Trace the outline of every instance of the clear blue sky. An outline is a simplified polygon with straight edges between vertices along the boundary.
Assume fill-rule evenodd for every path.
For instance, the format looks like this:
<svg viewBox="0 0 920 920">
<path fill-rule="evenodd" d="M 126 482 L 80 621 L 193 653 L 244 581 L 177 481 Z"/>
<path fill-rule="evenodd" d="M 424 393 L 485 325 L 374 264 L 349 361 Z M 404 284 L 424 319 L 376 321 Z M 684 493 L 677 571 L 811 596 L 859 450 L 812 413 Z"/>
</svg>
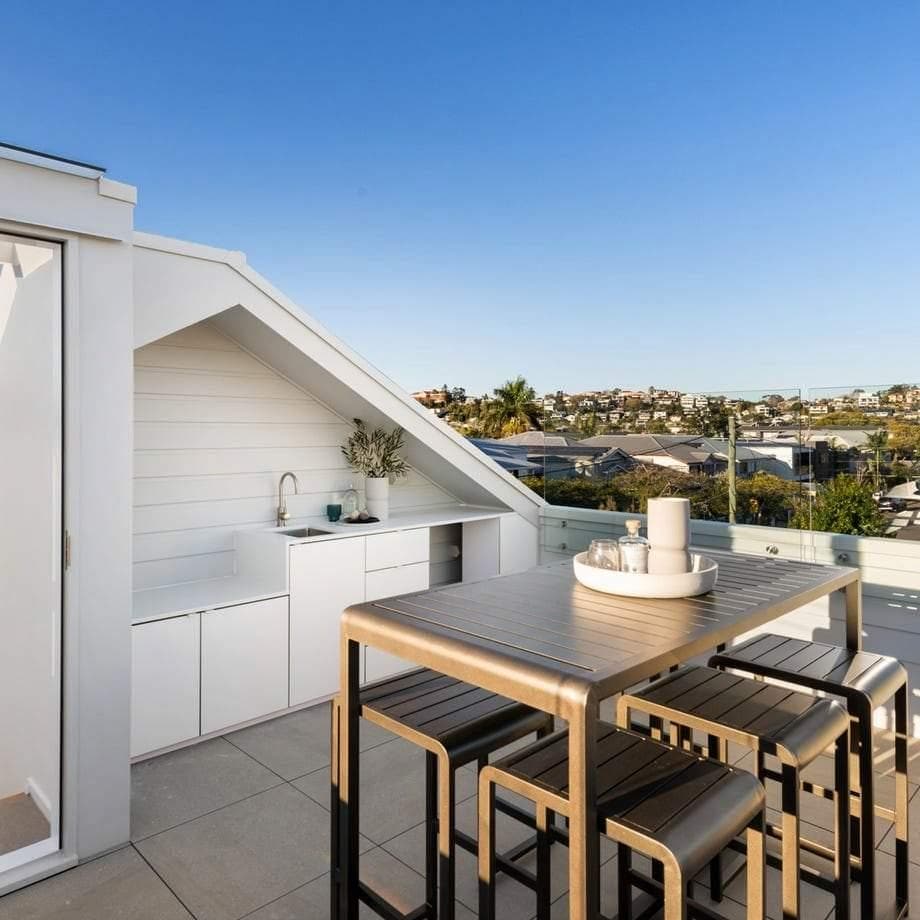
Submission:
<svg viewBox="0 0 920 920">
<path fill-rule="evenodd" d="M 920 4 L 910 2 L 660 3 L 128 3 L 11 3 L 4 10 L 2 139 L 106 165 L 112 177 L 139 185 L 138 228 L 246 251 L 253 266 L 408 389 L 447 383 L 480 392 L 522 372 L 540 389 L 659 385 L 694 389 L 866 384 L 920 377 Z"/>
</svg>

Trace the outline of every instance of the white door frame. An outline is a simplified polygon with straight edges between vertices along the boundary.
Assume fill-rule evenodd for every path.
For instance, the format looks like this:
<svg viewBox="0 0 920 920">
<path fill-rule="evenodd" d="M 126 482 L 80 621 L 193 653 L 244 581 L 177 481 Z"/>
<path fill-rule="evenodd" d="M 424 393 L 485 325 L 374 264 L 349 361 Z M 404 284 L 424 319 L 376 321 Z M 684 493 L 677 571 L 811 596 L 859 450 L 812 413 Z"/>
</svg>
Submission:
<svg viewBox="0 0 920 920">
<path fill-rule="evenodd" d="M 59 801 L 60 825 L 60 847 L 44 856 L 47 844 L 40 843 L 31 848 L 36 856 L 35 860 L 0 874 L 0 895 L 42 878 L 56 873 L 77 863 L 78 771 L 78 661 L 79 609 L 78 599 L 79 567 L 75 556 L 62 573 L 61 636 L 61 722 L 60 751 L 61 763 Z M 62 534 L 77 532 L 79 512 L 77 489 L 79 481 L 79 441 L 77 420 L 79 403 L 78 374 L 79 336 L 78 295 L 79 239 L 76 235 L 0 220 L 0 233 L 61 245 L 62 275 L 62 323 L 61 327 L 62 387 L 62 422 L 63 426 L 61 482 L 62 498 Z M 60 559 L 64 566 L 64 548 L 62 544 Z"/>
</svg>

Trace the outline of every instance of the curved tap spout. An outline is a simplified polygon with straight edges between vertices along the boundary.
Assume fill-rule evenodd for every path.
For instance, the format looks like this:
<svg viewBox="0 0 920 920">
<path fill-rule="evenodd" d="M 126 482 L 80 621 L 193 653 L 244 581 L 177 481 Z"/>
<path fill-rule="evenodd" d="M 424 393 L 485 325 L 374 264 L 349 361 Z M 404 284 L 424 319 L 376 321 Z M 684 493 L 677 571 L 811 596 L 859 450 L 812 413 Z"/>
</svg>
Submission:
<svg viewBox="0 0 920 920">
<path fill-rule="evenodd" d="M 279 484 L 277 518 L 277 526 L 282 526 L 289 520 L 290 516 L 286 506 L 284 491 L 284 483 L 289 476 L 293 481 L 294 487 L 294 494 L 299 494 L 299 483 L 297 477 L 293 472 L 288 471 L 283 473 L 280 479 Z"/>
</svg>

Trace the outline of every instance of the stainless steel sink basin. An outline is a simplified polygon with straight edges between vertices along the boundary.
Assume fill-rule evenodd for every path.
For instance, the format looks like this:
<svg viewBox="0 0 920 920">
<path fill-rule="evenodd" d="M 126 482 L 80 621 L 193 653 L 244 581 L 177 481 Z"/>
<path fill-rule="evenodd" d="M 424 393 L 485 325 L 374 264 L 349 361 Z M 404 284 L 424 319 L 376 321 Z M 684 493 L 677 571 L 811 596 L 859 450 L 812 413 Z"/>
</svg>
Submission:
<svg viewBox="0 0 920 920">
<path fill-rule="evenodd" d="M 297 528 L 279 531 L 282 534 L 290 537 L 299 538 L 305 538 L 323 535 L 327 535 L 332 532 L 312 527 Z"/>
</svg>

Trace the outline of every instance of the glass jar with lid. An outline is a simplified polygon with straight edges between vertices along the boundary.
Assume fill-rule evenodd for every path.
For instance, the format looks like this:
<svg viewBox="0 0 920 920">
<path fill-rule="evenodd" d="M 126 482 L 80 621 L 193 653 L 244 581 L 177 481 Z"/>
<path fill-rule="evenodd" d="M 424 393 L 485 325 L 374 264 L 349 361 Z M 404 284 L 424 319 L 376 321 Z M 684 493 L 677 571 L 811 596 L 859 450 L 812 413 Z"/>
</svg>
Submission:
<svg viewBox="0 0 920 920">
<path fill-rule="evenodd" d="M 341 501 L 342 509 L 342 516 L 346 519 L 358 511 L 359 501 L 359 496 L 357 491 L 354 487 L 352 483 L 348 489 L 342 495 Z"/>
<path fill-rule="evenodd" d="M 627 534 L 619 538 L 618 544 L 619 549 L 620 571 L 638 574 L 647 574 L 650 544 L 648 540 L 640 535 L 641 520 L 633 519 L 625 522 Z"/>
</svg>

